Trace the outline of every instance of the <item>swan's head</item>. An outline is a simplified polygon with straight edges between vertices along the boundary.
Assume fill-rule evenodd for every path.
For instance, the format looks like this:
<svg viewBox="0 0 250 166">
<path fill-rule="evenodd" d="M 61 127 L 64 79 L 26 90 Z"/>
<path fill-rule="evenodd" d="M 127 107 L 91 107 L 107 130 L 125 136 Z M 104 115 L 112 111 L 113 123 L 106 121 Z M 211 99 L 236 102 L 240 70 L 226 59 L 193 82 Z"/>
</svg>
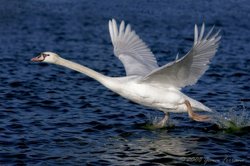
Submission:
<svg viewBox="0 0 250 166">
<path fill-rule="evenodd" d="M 42 53 L 38 55 L 38 56 L 31 59 L 31 61 L 36 62 L 43 62 L 52 63 L 56 63 L 59 58 L 60 58 L 59 55 L 55 54 L 57 53 L 49 52 L 42 52 Z"/>
</svg>

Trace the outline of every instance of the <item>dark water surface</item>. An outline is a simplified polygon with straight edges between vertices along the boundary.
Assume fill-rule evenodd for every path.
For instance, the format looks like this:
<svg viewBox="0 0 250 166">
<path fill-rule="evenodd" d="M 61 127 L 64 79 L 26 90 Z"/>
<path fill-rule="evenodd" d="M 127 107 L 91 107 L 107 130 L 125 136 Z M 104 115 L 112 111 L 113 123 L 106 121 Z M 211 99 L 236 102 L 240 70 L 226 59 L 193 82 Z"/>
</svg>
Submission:
<svg viewBox="0 0 250 166">
<path fill-rule="evenodd" d="M 196 85 L 183 89 L 186 94 L 202 102 L 221 113 L 229 111 L 232 107 L 236 107 L 235 111 L 242 111 L 241 105 L 245 105 L 245 111 L 249 111 L 250 67 L 250 2 L 246 0 L 239 1 L 227 0 L 198 1 L 184 0 L 171 1 L 151 0 L 140 1 L 128 0 L 124 1 L 106 0 L 102 1 L 94 0 L 89 1 L 71 0 L 39 0 L 12 1 L 0 0 L 0 68 L 0 165 L 130 165 L 246 165 L 250 164 L 249 147 L 249 127 L 240 132 L 227 132 L 218 128 L 215 124 L 193 122 L 184 114 L 171 114 L 172 122 L 176 126 L 160 130 L 150 130 L 143 127 L 150 121 L 150 117 L 162 114 L 150 109 L 132 103 L 120 97 L 86 76 L 71 70 L 53 65 L 31 63 L 29 59 L 43 51 L 51 51 L 59 53 L 62 57 L 78 62 L 109 76 L 119 76 L 125 73 L 122 64 L 113 55 L 107 25 L 109 18 L 123 19 L 131 24 L 144 41 L 148 44 L 157 57 L 160 66 L 173 59 L 178 52 L 182 55 L 191 48 L 193 37 L 193 27 L 195 23 L 201 24 L 203 20 L 210 29 L 214 23 L 217 28 L 221 28 L 223 36 L 219 50 L 212 62 L 211 67 Z"/>
</svg>

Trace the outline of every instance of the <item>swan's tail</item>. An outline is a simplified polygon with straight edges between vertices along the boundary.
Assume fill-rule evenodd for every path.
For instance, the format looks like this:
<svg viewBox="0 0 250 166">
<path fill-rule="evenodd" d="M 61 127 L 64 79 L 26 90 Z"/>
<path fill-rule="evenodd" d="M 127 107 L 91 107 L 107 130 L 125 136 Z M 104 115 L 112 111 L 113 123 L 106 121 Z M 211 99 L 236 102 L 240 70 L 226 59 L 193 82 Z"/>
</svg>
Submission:
<svg viewBox="0 0 250 166">
<path fill-rule="evenodd" d="M 194 111 L 202 111 L 213 112 L 212 109 L 211 109 L 200 102 L 191 98 L 188 99 L 191 104 L 192 107 Z"/>
</svg>

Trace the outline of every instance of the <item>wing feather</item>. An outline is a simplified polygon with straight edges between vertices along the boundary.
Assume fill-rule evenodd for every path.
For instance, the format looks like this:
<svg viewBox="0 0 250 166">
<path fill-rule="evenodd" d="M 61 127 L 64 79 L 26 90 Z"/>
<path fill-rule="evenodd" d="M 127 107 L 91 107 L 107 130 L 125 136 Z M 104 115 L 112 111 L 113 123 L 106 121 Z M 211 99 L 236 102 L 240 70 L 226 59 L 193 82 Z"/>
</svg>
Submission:
<svg viewBox="0 0 250 166">
<path fill-rule="evenodd" d="M 114 54 L 120 59 L 124 66 L 126 71 L 126 75 L 135 75 L 144 76 L 148 74 L 154 70 L 159 67 L 158 66 L 156 60 L 153 54 L 150 50 L 146 45 L 132 29 L 131 31 L 131 26 L 128 24 L 126 27 L 124 21 L 122 21 L 118 29 L 117 22 L 113 19 L 109 21 L 109 30 L 111 39 L 114 49 Z"/>
<path fill-rule="evenodd" d="M 221 36 L 219 36 L 220 31 L 217 31 L 215 34 L 211 35 L 213 31 L 214 27 L 213 26 L 208 33 L 204 38 L 205 26 L 203 22 L 199 35 L 197 25 L 195 25 L 194 30 L 194 43 L 192 49 L 183 57 L 179 59 L 169 63 L 153 71 L 143 78 L 141 81 L 154 84 L 165 87 L 170 87 L 181 88 L 186 86 L 195 84 L 198 80 L 204 73 L 208 69 L 210 61 L 215 54 L 217 50 Z"/>
</svg>

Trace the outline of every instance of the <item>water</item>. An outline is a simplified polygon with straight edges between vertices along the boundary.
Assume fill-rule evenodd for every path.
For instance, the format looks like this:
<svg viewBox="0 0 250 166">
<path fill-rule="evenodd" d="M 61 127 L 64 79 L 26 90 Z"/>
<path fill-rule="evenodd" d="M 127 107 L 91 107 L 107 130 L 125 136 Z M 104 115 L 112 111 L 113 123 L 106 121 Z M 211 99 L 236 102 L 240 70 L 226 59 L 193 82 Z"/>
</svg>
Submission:
<svg viewBox="0 0 250 166">
<path fill-rule="evenodd" d="M 250 3 L 246 1 L 221 0 L 215 1 L 190 1 L 186 0 L 168 1 L 153 0 L 141 1 L 114 1 L 110 0 L 102 1 L 93 0 L 89 1 L 44 0 L 8 1 L 1 0 L 0 13 L 0 60 L 1 64 L 0 89 L 0 165 L 150 165 L 246 165 L 250 164 L 249 151 L 249 123 L 241 123 L 241 114 L 249 116 L 249 89 L 250 49 L 249 45 L 250 37 Z M 213 60 L 210 68 L 202 78 L 197 85 L 183 89 L 186 94 L 204 103 L 219 113 L 214 123 L 202 123 L 191 121 L 186 114 L 171 114 L 171 126 L 164 129 L 149 129 L 151 117 L 162 116 L 161 113 L 130 102 L 122 98 L 108 90 L 95 81 L 79 73 L 58 66 L 45 64 L 33 64 L 28 60 L 43 51 L 55 51 L 65 58 L 78 62 L 107 75 L 114 76 L 124 75 L 123 65 L 113 55 L 107 25 L 109 18 L 123 19 L 131 24 L 144 41 L 148 44 L 156 55 L 160 65 L 174 59 L 178 52 L 182 55 L 191 47 L 193 38 L 193 27 L 195 23 L 201 24 L 204 20 L 208 28 L 215 24 L 217 28 L 221 28 L 223 37 L 218 53 Z M 239 119 L 228 125 L 228 121 L 223 120 L 232 108 L 239 113 L 232 116 Z"/>
</svg>

